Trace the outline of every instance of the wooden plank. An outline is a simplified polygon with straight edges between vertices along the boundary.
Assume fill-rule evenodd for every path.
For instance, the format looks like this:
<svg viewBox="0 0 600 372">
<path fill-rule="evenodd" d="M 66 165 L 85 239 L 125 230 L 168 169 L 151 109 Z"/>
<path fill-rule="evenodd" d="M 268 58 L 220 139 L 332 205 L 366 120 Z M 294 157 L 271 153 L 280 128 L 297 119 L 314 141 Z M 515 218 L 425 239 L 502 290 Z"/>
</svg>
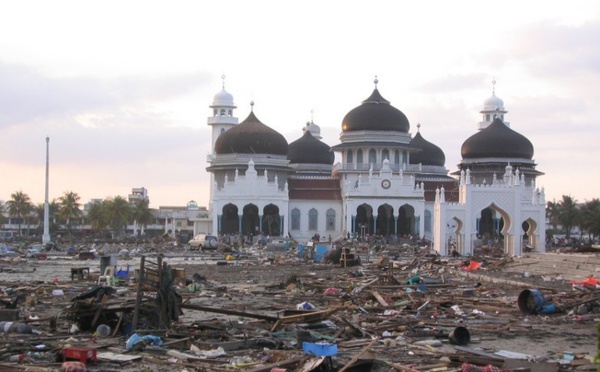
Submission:
<svg viewBox="0 0 600 372">
<path fill-rule="evenodd" d="M 370 343 L 351 359 L 343 368 L 339 370 L 339 372 L 343 372 L 347 370 L 349 368 L 364 354 L 374 345 L 379 341 L 379 337 L 373 339 Z"/>
<path fill-rule="evenodd" d="M 374 298 L 384 307 L 388 307 L 389 305 L 381 295 L 376 291 L 373 291 L 371 292 Z"/>
<path fill-rule="evenodd" d="M 212 307 L 199 305 L 187 304 L 182 304 L 180 307 L 183 309 L 195 310 L 216 313 L 220 314 L 241 316 L 251 318 L 269 321 L 277 321 L 279 318 L 275 316 L 270 316 L 268 315 L 251 313 L 240 311 L 221 308 Z"/>
</svg>

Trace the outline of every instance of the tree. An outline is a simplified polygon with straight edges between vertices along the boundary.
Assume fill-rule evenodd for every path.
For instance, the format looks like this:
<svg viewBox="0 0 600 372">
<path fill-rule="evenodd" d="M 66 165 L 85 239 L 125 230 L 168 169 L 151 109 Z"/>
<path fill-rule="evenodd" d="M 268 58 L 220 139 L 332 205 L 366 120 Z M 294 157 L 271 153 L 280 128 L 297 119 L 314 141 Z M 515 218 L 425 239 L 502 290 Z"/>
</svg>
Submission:
<svg viewBox="0 0 600 372">
<path fill-rule="evenodd" d="M 67 231 L 70 238 L 71 235 L 71 225 L 72 219 L 80 217 L 82 213 L 80 209 L 80 202 L 79 204 L 80 197 L 78 194 L 71 191 L 67 191 L 69 192 L 64 192 L 64 195 L 59 198 L 59 219 L 66 221 Z"/>
<path fill-rule="evenodd" d="M 563 194 L 562 199 L 559 203 L 559 210 L 558 219 L 560 223 L 565 230 L 566 240 L 570 240 L 571 229 L 578 224 L 578 220 L 580 216 L 580 212 L 577 205 L 577 201 L 570 196 L 564 195 Z"/>
<path fill-rule="evenodd" d="M 33 209 L 30 197 L 21 190 L 11 194 L 11 200 L 7 201 L 8 211 L 10 216 L 18 219 L 18 232 L 22 237 L 21 225 L 23 221 L 24 217 L 29 218 L 29 214 Z"/>
<path fill-rule="evenodd" d="M 132 213 L 131 206 L 126 199 L 120 196 L 117 196 L 112 199 L 106 200 L 106 212 L 107 220 L 113 232 L 113 236 L 120 237 L 124 232 L 126 223 L 130 220 L 131 214 Z"/>
<path fill-rule="evenodd" d="M 559 217 L 560 207 L 559 203 L 552 201 L 553 202 L 549 202 L 551 201 L 547 202 L 546 211 L 546 218 L 548 219 L 554 230 L 556 230 L 559 222 Z"/>
<path fill-rule="evenodd" d="M 2 201 L 0 201 L 0 226 L 4 224 L 4 211 L 5 207 Z"/>
<path fill-rule="evenodd" d="M 600 199 L 595 198 L 583 204 L 581 207 L 581 214 L 580 223 L 583 231 L 587 232 L 590 236 L 590 240 L 596 237 L 600 236 Z"/>
<path fill-rule="evenodd" d="M 108 225 L 108 221 L 106 209 L 106 203 L 103 201 L 95 201 L 90 207 L 87 216 L 87 220 L 90 225 L 92 231 L 99 232 L 105 229 Z"/>
<path fill-rule="evenodd" d="M 149 199 L 144 199 L 136 202 L 132 210 L 132 216 L 134 220 L 134 226 L 141 225 L 141 234 L 144 235 L 144 230 L 150 223 L 154 222 L 155 218 L 151 211 L 149 207 Z"/>
</svg>

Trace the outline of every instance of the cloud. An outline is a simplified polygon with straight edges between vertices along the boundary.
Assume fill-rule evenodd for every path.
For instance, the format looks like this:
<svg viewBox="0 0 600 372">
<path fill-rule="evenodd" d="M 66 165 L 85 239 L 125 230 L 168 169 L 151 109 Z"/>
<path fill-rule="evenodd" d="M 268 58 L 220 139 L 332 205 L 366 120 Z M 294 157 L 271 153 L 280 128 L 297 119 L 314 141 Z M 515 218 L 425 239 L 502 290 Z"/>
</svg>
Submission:
<svg viewBox="0 0 600 372">
<path fill-rule="evenodd" d="M 0 129 L 16 125 L 31 123 L 41 118 L 46 121 L 65 122 L 76 122 L 81 118 L 93 118 L 93 124 L 111 126 L 120 119 L 118 112 L 127 119 L 126 113 L 132 110 L 144 110 L 150 112 L 150 105 L 179 98 L 190 93 L 210 80 L 202 73 L 145 77 L 137 76 L 123 78 L 103 79 L 84 77 L 55 78 L 44 75 L 34 68 L 26 65 L 0 63 L 0 99 L 3 103 L 3 109 L 0 113 Z M 131 120 L 124 120 L 129 124 L 134 124 Z"/>
<path fill-rule="evenodd" d="M 589 73 L 596 74 L 600 73 L 600 31 L 600 23 L 597 19 L 595 22 L 589 22 L 579 26 L 572 26 L 562 25 L 547 21 L 528 25 L 516 31 L 512 38 L 513 42 L 508 58 L 520 60 L 525 66 L 530 74 L 541 78 L 549 76 L 566 77 Z"/>
</svg>

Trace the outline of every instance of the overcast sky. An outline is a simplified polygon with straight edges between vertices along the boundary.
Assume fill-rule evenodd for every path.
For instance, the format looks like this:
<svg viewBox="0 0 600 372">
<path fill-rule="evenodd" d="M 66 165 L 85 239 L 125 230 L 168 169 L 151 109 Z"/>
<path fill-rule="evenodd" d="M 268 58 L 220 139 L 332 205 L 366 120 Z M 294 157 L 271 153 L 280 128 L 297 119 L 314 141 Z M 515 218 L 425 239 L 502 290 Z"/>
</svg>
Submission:
<svg viewBox="0 0 600 372">
<path fill-rule="evenodd" d="M 234 96 L 240 122 L 248 116 L 252 99 L 257 118 L 286 137 L 288 144 L 301 137 L 304 124 L 312 118 L 320 126 L 325 144 L 337 145 L 344 115 L 372 93 L 374 76 L 378 77 L 380 94 L 408 116 L 413 136 L 420 122 L 422 136 L 444 150 L 448 171 L 456 171 L 462 142 L 476 132 L 483 101 L 491 95 L 494 78 L 497 97 L 503 98 L 511 128 L 529 138 L 535 149 L 534 159 L 544 174 L 537 183 L 545 188 L 547 201 L 570 195 L 580 202 L 600 197 L 600 103 L 600 1 L 500 1 L 261 1 L 52 1 L 4 1 L 0 7 L 0 198 L 5 201 L 18 189 L 28 194 L 36 204 L 44 201 L 45 137 L 50 136 L 50 200 L 70 191 L 80 194 L 82 204 L 93 198 L 126 197 L 134 186 L 148 188 L 152 207 L 186 204 L 190 199 L 207 206 L 209 182 L 206 157 L 210 151 L 211 133 L 207 121 L 213 96 L 220 91 L 224 73 L 226 90 Z"/>
</svg>

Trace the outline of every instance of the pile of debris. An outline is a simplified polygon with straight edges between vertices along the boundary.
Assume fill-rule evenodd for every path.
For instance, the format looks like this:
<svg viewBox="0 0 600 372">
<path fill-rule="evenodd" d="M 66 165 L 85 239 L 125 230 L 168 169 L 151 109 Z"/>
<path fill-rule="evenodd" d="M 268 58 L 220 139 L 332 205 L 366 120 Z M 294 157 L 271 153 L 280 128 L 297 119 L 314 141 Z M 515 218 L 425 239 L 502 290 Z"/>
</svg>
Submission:
<svg viewBox="0 0 600 372">
<path fill-rule="evenodd" d="M 86 274 L 69 280 L 35 281 L 19 284 L 5 283 L 0 325 L 4 338 L 0 352 L 0 370 L 78 368 L 82 370 L 139 370 L 151 365 L 154 371 L 180 369 L 207 371 L 244 370 L 253 371 L 409 371 L 594 370 L 595 328 L 600 312 L 600 284 L 591 277 L 578 282 L 548 281 L 545 286 L 532 285 L 533 276 L 507 274 L 506 268 L 519 264 L 509 258 L 481 257 L 441 257 L 426 250 L 396 249 L 374 253 L 357 244 L 341 245 L 328 251 L 322 263 L 304 259 L 294 249 L 284 252 L 262 249 L 248 249 L 235 256 L 226 254 L 209 261 L 199 253 L 184 264 L 169 265 L 165 256 L 140 256 L 138 269 L 125 272 L 105 270 L 101 277 Z"/>
</svg>

